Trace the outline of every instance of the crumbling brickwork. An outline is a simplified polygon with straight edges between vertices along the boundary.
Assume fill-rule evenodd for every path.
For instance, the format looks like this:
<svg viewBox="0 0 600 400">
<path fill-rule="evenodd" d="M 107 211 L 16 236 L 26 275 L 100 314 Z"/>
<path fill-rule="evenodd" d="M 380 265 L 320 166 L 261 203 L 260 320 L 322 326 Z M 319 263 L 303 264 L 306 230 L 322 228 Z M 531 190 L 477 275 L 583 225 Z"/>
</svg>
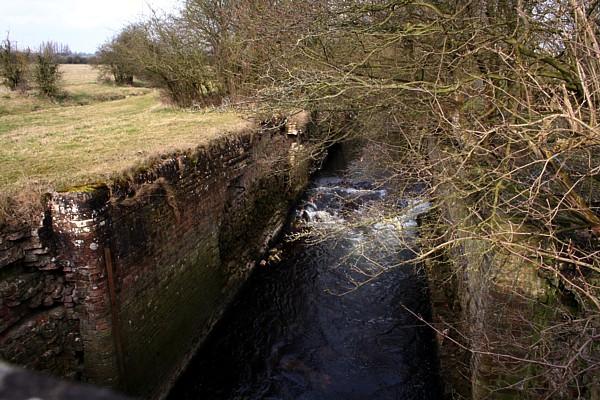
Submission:
<svg viewBox="0 0 600 400">
<path fill-rule="evenodd" d="M 136 396 L 159 398 L 165 393 L 231 300 L 272 238 L 284 223 L 290 206 L 307 182 L 311 163 L 302 153 L 304 146 L 281 130 L 247 132 L 226 136 L 206 147 L 164 156 L 149 167 L 110 185 L 91 186 L 54 194 L 49 198 L 43 223 L 38 227 L 0 233 L 0 357 L 11 362 L 69 377 L 118 388 Z"/>
<path fill-rule="evenodd" d="M 64 265 L 56 258 L 55 243 L 50 224 L 50 217 L 41 217 L 42 224 L 33 228 L 28 226 L 4 230 L 0 235 L 0 357 L 30 368 L 48 372 L 71 378 L 80 378 L 82 363 L 82 344 L 79 332 L 79 321 L 75 311 L 75 284 L 69 275 L 65 273 Z"/>
</svg>

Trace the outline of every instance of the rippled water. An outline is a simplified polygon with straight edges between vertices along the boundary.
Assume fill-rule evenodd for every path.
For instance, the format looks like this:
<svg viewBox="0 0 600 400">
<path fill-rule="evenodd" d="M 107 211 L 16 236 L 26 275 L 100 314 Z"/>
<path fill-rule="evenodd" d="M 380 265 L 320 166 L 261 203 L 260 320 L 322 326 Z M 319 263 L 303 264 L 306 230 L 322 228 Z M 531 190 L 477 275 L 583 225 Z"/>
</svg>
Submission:
<svg viewBox="0 0 600 400">
<path fill-rule="evenodd" d="M 425 280 L 413 264 L 399 262 L 411 258 L 410 247 L 418 214 L 427 209 L 427 203 L 418 199 L 406 200 L 399 204 L 398 215 L 382 219 L 377 206 L 389 197 L 386 188 L 349 178 L 346 174 L 351 165 L 343 170 L 325 172 L 315 179 L 304 200 L 296 211 L 295 225 L 320 234 L 307 238 L 313 245 L 301 240 L 284 246 L 273 252 L 269 265 L 257 269 L 222 321 L 217 326 L 170 394 L 170 399 L 437 399 L 441 396 L 433 333 L 405 308 L 428 318 L 429 311 Z"/>
</svg>

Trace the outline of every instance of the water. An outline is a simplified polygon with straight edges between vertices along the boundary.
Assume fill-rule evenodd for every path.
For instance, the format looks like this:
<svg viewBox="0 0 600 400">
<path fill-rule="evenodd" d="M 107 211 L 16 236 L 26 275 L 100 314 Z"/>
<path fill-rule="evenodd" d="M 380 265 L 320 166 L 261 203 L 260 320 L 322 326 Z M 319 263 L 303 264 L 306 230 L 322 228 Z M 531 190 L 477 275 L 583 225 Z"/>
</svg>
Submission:
<svg viewBox="0 0 600 400">
<path fill-rule="evenodd" d="M 291 244 L 286 244 L 273 251 L 268 264 L 257 269 L 224 318 L 217 326 L 171 392 L 169 399 L 441 399 L 433 332 L 407 309 L 427 319 L 429 312 L 426 285 L 418 268 L 401 260 L 410 260 L 417 215 L 427 209 L 427 203 L 417 199 L 401 201 L 399 215 L 381 220 L 381 205 L 389 199 L 388 189 L 351 177 L 352 163 L 333 166 L 315 179 L 304 200 L 296 211 L 295 228 L 310 229 L 309 237 Z"/>
</svg>

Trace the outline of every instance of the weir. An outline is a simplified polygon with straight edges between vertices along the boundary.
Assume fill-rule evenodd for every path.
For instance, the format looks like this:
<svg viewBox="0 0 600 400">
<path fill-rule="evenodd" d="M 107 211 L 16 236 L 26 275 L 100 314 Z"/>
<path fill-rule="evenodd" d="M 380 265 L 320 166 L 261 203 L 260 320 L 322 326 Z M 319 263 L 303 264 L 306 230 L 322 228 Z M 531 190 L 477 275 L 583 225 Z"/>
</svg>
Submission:
<svg viewBox="0 0 600 400">
<path fill-rule="evenodd" d="M 271 249 L 270 255 L 253 274 L 222 320 L 218 324 L 171 392 L 169 400 L 205 398 L 212 399 L 439 399 L 442 395 L 437 359 L 435 334 L 416 314 L 427 320 L 430 314 L 426 277 L 420 265 L 410 262 L 417 224 L 416 218 L 429 208 L 416 189 L 398 203 L 385 186 L 361 174 L 361 151 L 354 152 L 345 147 L 345 151 L 338 151 L 312 181 L 303 199 L 293 212 L 285 237 L 301 235 L 298 240 L 280 242 Z M 395 211 L 395 217 L 383 223 L 375 215 L 389 207 Z"/>
</svg>

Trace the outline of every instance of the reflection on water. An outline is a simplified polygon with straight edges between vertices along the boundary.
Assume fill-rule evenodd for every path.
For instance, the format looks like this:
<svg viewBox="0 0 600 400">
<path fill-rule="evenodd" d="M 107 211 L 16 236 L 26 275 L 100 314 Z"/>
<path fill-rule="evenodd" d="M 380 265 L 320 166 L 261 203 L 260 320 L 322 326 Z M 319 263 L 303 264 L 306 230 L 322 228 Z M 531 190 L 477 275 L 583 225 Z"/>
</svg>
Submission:
<svg viewBox="0 0 600 400">
<path fill-rule="evenodd" d="M 424 279 L 413 265 L 399 262 L 411 258 L 410 244 L 416 224 L 415 217 L 427 209 L 428 203 L 417 199 L 403 201 L 398 214 L 387 218 L 374 218 L 379 203 L 385 202 L 388 194 L 386 188 L 347 178 L 343 171 L 321 173 L 314 181 L 296 212 L 298 223 L 319 234 L 312 246 L 301 241 L 283 246 L 280 263 L 257 269 L 225 317 L 217 326 L 170 394 L 171 399 L 439 399 L 441 395 L 435 355 L 435 342 L 433 333 L 402 306 L 427 318 L 429 310 Z"/>
</svg>

